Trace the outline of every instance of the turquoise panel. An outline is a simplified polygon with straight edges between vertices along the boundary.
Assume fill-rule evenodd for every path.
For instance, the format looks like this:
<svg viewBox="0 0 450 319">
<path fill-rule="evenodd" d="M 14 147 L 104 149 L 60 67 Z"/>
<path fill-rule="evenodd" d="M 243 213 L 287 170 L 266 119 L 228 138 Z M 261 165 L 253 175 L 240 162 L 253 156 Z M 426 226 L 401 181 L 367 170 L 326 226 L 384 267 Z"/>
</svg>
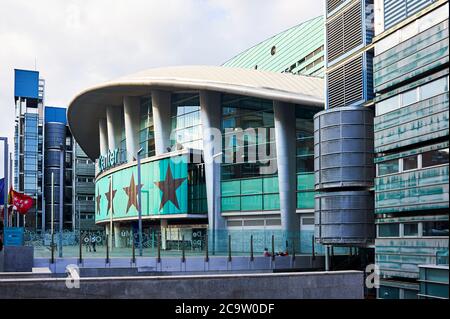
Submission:
<svg viewBox="0 0 450 319">
<path fill-rule="evenodd" d="M 383 239 L 377 238 L 375 244 L 375 260 L 379 267 L 382 275 L 397 276 L 407 278 L 419 278 L 419 270 L 418 265 L 432 264 L 436 264 L 436 253 L 442 249 L 442 247 L 448 247 L 448 238 L 437 237 L 435 238 L 414 238 L 408 239 L 404 238 L 394 239 Z"/>
<path fill-rule="evenodd" d="M 279 191 L 278 177 L 273 177 L 269 178 L 264 178 L 263 181 L 263 187 L 264 193 L 278 193 Z"/>
<path fill-rule="evenodd" d="M 241 210 L 240 201 L 240 197 L 238 196 L 236 197 L 222 197 L 222 211 L 239 211 Z"/>
<path fill-rule="evenodd" d="M 301 191 L 302 190 L 314 190 L 314 173 L 311 173 L 307 174 L 298 174 L 297 177 L 297 190 Z"/>
<path fill-rule="evenodd" d="M 401 212 L 441 208 L 448 208 L 449 188 L 448 189 L 449 175 L 449 164 L 441 166 L 435 167 L 381 177 L 375 178 L 375 213 L 382 214 L 394 212 Z"/>
<path fill-rule="evenodd" d="M 242 211 L 255 211 L 262 210 L 262 206 L 263 198 L 260 194 L 256 196 L 247 196 L 241 197 L 241 207 Z"/>
<path fill-rule="evenodd" d="M 449 94 L 448 92 L 429 99 L 407 106 L 398 109 L 375 118 L 374 122 L 375 140 L 375 148 L 376 152 L 382 152 L 434 139 L 449 135 Z"/>
<path fill-rule="evenodd" d="M 302 209 L 314 209 L 314 197 L 315 193 L 314 191 L 310 191 L 308 192 L 298 192 L 297 195 L 297 208 Z"/>
<path fill-rule="evenodd" d="M 263 196 L 264 203 L 263 204 L 264 210 L 278 210 L 280 207 L 280 201 L 279 194 L 269 194 Z"/>
<path fill-rule="evenodd" d="M 222 182 L 221 187 L 222 196 L 229 196 L 240 195 L 241 191 L 241 184 L 239 180 L 231 181 Z"/>
<path fill-rule="evenodd" d="M 375 57 L 374 62 L 374 88 L 375 92 L 383 91 L 393 86 L 424 73 L 440 67 L 449 62 L 448 21 L 444 21 L 436 26 L 429 29 Z"/>
<path fill-rule="evenodd" d="M 143 163 L 141 167 L 142 177 L 142 212 L 143 216 L 150 215 L 180 214 L 188 214 L 188 188 L 187 181 L 188 173 L 187 158 L 183 156 L 172 159 L 164 159 L 157 161 Z M 99 210 L 96 206 L 96 222 L 110 219 L 110 215 L 111 209 L 108 210 L 108 194 L 110 182 L 112 183 L 112 188 L 115 193 L 112 201 L 114 210 L 113 219 L 137 217 L 138 213 L 137 206 L 137 201 L 127 195 L 127 190 L 132 184 L 132 180 L 137 188 L 137 166 L 132 166 L 109 174 L 100 178 L 96 182 L 96 200 L 99 195 Z M 163 197 L 163 193 L 159 187 L 154 183 L 165 182 L 169 183 L 168 189 L 173 191 L 173 193 L 169 192 L 169 200 L 160 208 Z M 169 167 L 173 179 L 169 179 L 168 172 Z"/>
<path fill-rule="evenodd" d="M 241 180 L 241 194 L 245 195 L 250 194 L 259 194 L 263 193 L 263 186 L 262 179 L 256 178 L 252 179 L 245 179 Z"/>
</svg>

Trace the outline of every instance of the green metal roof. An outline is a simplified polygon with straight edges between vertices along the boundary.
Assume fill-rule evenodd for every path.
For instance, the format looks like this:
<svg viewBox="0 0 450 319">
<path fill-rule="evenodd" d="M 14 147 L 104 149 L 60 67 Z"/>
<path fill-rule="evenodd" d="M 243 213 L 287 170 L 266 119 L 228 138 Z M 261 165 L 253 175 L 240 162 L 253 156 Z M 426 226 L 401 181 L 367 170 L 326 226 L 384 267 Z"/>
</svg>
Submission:
<svg viewBox="0 0 450 319">
<path fill-rule="evenodd" d="M 237 55 L 223 64 L 224 66 L 255 69 L 262 70 L 277 72 L 288 72 L 305 75 L 310 75 L 323 77 L 324 71 L 324 19 L 322 15 L 295 26 L 276 35 L 252 47 Z M 315 50 L 317 54 L 310 54 L 314 52 Z"/>
</svg>

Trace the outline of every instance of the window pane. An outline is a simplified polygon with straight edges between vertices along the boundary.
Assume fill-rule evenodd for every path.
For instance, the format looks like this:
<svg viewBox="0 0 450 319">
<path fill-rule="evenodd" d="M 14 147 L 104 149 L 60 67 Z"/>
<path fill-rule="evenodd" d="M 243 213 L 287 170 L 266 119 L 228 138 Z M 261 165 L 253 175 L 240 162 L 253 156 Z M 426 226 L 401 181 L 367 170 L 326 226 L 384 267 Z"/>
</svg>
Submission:
<svg viewBox="0 0 450 319">
<path fill-rule="evenodd" d="M 418 234 L 418 224 L 416 223 L 408 223 L 410 224 L 405 224 L 403 225 L 404 229 L 404 236 L 417 236 Z"/>
<path fill-rule="evenodd" d="M 380 224 L 379 226 L 378 224 L 379 237 L 399 237 L 399 224 Z"/>
<path fill-rule="evenodd" d="M 413 155 L 415 156 L 411 156 L 403 158 L 403 170 L 405 171 L 415 169 L 417 169 L 418 165 L 418 159 L 417 155 Z"/>
<path fill-rule="evenodd" d="M 413 290 L 404 289 L 404 299 L 417 299 L 417 291 Z"/>
<path fill-rule="evenodd" d="M 416 89 L 402 93 L 402 105 L 404 106 L 417 102 L 417 93 Z"/>
<path fill-rule="evenodd" d="M 423 222 L 423 236 L 449 236 L 449 222 L 447 221 L 436 221 L 432 222 Z"/>
<path fill-rule="evenodd" d="M 422 86 L 420 89 L 421 93 L 421 99 L 423 100 L 437 95 L 443 93 L 448 90 L 447 79 L 446 77 L 439 79 Z"/>
<path fill-rule="evenodd" d="M 392 160 L 384 162 L 378 164 L 378 175 L 380 176 L 389 174 L 398 173 L 399 171 L 399 160 L 395 159 L 396 160 Z"/>
<path fill-rule="evenodd" d="M 392 111 L 398 108 L 399 106 L 399 95 L 397 95 L 395 96 L 379 102 L 379 103 L 376 104 L 376 115 L 378 116 Z"/>
<path fill-rule="evenodd" d="M 446 149 L 436 150 L 427 152 L 422 154 L 422 167 L 429 167 L 443 164 L 447 164 L 449 161 L 449 150 L 447 147 Z"/>
</svg>

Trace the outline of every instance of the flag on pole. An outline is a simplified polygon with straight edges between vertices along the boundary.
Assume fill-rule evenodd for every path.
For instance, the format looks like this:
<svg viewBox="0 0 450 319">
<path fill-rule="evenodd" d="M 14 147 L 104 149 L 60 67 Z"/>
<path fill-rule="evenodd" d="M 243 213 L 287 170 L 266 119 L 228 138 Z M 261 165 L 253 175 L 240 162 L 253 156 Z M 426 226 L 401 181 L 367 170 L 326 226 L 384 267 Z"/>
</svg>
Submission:
<svg viewBox="0 0 450 319">
<path fill-rule="evenodd" d="M 13 206 L 15 210 L 21 214 L 26 214 L 30 208 L 34 205 L 34 201 L 33 198 L 27 195 L 14 191 L 11 187 L 9 194 L 9 203 Z"/>
</svg>

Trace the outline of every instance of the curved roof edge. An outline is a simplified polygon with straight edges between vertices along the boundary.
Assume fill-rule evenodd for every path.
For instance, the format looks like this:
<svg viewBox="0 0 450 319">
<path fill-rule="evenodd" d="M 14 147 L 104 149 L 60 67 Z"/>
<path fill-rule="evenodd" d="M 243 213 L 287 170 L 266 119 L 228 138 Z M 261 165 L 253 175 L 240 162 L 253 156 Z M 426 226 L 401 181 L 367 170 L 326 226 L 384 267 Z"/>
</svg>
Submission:
<svg viewBox="0 0 450 319">
<path fill-rule="evenodd" d="M 77 94 L 70 103 L 67 112 L 67 118 L 71 132 L 86 154 L 93 160 L 99 156 L 99 132 L 98 123 L 100 118 L 104 118 L 106 106 L 115 105 L 122 105 L 123 96 L 137 96 L 148 95 L 152 89 L 173 90 L 206 90 L 262 98 L 312 106 L 323 108 L 324 102 L 323 79 L 311 77 L 247 69 L 213 66 L 182 66 L 152 69 L 127 76 L 90 87 Z"/>
</svg>

